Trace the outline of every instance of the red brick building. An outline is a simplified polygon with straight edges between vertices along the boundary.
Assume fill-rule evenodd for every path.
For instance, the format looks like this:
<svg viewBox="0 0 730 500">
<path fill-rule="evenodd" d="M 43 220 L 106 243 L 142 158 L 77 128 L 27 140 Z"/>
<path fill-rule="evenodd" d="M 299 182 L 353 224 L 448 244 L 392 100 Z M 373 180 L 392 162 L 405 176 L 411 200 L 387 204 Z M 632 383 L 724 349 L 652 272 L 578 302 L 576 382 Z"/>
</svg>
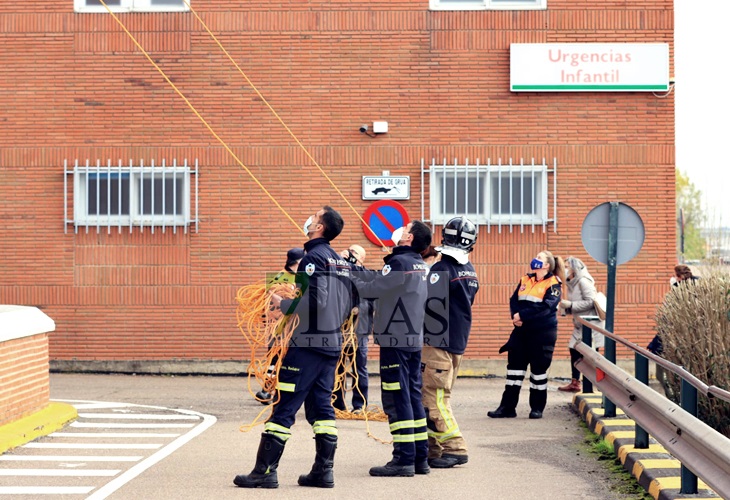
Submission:
<svg viewBox="0 0 730 500">
<path fill-rule="evenodd" d="M 362 199 L 362 176 L 410 176 L 410 198 L 401 202 L 411 217 L 438 224 L 452 211 L 470 210 L 481 224 L 474 260 L 482 285 L 475 309 L 475 327 L 466 357 L 483 363 L 494 358 L 510 330 L 508 297 L 533 256 L 542 249 L 582 257 L 605 291 L 606 267 L 589 258 L 580 240 L 585 215 L 600 202 L 621 201 L 636 209 L 645 223 L 645 241 L 637 257 L 618 268 L 616 332 L 643 345 L 653 336 L 653 313 L 667 287 L 668 268 L 674 261 L 674 97 L 671 92 L 621 91 L 568 92 L 510 91 L 511 43 L 667 43 L 670 71 L 673 36 L 672 0 L 586 2 L 559 0 L 400 0 L 352 2 L 317 0 L 246 1 L 192 0 L 192 13 L 182 0 L 109 0 L 119 19 L 190 104 L 173 89 L 99 0 L 33 0 L 0 4 L 0 138 L 0 248 L 3 258 L 0 276 L 0 303 L 38 306 L 57 323 L 50 340 L 51 365 L 60 368 L 208 371 L 240 369 L 247 356 L 235 319 L 236 289 L 282 267 L 286 250 L 304 242 L 299 226 L 318 208 L 328 203 L 342 212 L 347 228 L 333 244 L 338 250 L 355 241 L 368 249 L 368 265 L 378 267 L 381 251 L 366 239 L 359 219 L 371 202 Z M 197 19 L 196 12 L 321 168 L 317 168 Z M 388 133 L 361 134 L 360 125 L 388 121 Z M 557 353 L 566 358 L 570 323 L 562 324 Z M 520 203 L 500 201 L 499 192 L 514 194 Z M 510 187 L 509 178 L 530 184 L 530 189 Z M 459 188 L 459 171 L 470 181 Z M 246 169 L 269 191 L 268 197 Z M 449 194 L 457 178 L 457 196 Z"/>
</svg>

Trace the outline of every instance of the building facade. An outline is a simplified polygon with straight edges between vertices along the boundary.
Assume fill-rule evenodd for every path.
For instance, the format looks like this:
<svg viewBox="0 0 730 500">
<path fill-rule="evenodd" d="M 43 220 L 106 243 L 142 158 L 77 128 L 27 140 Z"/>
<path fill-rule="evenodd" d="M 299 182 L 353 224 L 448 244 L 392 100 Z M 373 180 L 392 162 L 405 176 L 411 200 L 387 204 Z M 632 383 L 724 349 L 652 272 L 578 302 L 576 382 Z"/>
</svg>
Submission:
<svg viewBox="0 0 730 500">
<path fill-rule="evenodd" d="M 110 13 L 100 0 L 34 0 L 0 5 L 0 35 L 2 39 L 0 93 L 0 248 L 4 257 L 0 277 L 0 303 L 38 306 L 56 322 L 49 340 L 51 364 L 60 369 L 147 369 L 195 371 L 237 370 L 248 356 L 235 316 L 237 289 L 283 267 L 286 249 L 303 245 L 301 224 L 323 204 L 342 212 L 347 227 L 333 245 L 338 251 L 355 242 L 368 249 L 367 265 L 379 269 L 383 252 L 365 236 L 362 219 L 373 200 L 363 200 L 363 176 L 409 177 L 408 199 L 398 200 L 410 218 L 430 221 L 440 242 L 440 223 L 455 213 L 467 212 L 479 222 L 479 236 L 473 258 L 482 286 L 474 309 L 475 323 L 466 358 L 477 361 L 502 360 L 497 351 L 512 329 L 507 300 L 532 259 L 541 249 L 582 258 L 605 292 L 607 267 L 590 258 L 581 241 L 582 220 L 597 204 L 618 200 L 632 207 L 644 221 L 645 240 L 637 256 L 617 269 L 615 332 L 641 345 L 653 337 L 654 311 L 666 291 L 674 259 L 675 221 L 674 97 L 671 91 L 619 90 L 511 90 L 514 44 L 608 44 L 612 55 L 623 44 L 667 44 L 668 79 L 672 75 L 673 1 L 596 2 L 555 0 L 401 0 L 350 2 L 315 0 L 225 2 L 211 0 L 109 0 Z M 562 319 L 557 356 L 566 357 L 571 323 Z M 585 82 L 585 75 L 569 77 L 568 83 Z M 599 83 L 612 83 L 609 70 Z"/>
</svg>

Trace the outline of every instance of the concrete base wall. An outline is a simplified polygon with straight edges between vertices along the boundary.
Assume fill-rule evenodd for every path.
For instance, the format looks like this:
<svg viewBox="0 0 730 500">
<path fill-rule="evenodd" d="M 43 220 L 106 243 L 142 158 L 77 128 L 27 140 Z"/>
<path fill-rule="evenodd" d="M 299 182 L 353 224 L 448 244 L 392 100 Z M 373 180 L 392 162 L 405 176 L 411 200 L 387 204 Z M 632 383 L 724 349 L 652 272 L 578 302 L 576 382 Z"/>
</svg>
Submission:
<svg viewBox="0 0 730 500">
<path fill-rule="evenodd" d="M 51 360 L 50 365 L 51 372 L 98 373 L 149 374 L 164 375 L 225 375 L 229 376 L 246 375 L 248 362 L 242 361 L 174 360 L 105 361 L 85 361 Z M 465 377 L 480 377 L 493 376 L 504 377 L 506 373 L 506 359 L 495 359 L 493 360 L 464 360 L 459 375 Z M 549 374 L 550 378 L 570 378 L 570 365 L 568 360 L 555 360 L 552 365 Z M 633 359 L 618 360 L 618 365 L 627 372 L 633 373 Z M 379 369 L 377 360 L 369 360 L 368 367 L 370 373 L 377 374 Z"/>
</svg>

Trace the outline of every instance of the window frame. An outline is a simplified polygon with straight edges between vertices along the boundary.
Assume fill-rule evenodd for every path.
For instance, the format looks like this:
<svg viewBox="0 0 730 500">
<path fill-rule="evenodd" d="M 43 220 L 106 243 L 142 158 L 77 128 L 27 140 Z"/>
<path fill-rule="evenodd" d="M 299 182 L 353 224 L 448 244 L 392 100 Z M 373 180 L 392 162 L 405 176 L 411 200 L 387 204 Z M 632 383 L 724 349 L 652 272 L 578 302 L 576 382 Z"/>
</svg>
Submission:
<svg viewBox="0 0 730 500">
<path fill-rule="evenodd" d="M 175 161 L 172 165 L 156 165 L 152 163 L 146 167 L 141 161 L 138 165 L 120 163 L 113 165 L 109 161 L 105 166 L 98 162 L 94 165 L 81 165 L 77 162 L 73 169 L 65 168 L 65 173 L 72 176 L 71 185 L 74 192 L 70 204 L 74 219 L 65 221 L 79 227 L 97 227 L 116 228 L 129 227 L 130 232 L 135 227 L 161 228 L 169 227 L 176 231 L 177 227 L 187 228 L 194 222 L 197 230 L 197 160 L 194 170 L 185 163 L 179 166 Z M 122 182 L 108 182 L 113 178 L 120 179 L 129 178 L 127 191 L 123 188 Z M 144 191 L 159 182 L 159 188 L 146 196 Z M 88 198 L 96 192 L 96 202 L 90 203 Z M 195 205 L 195 221 L 191 218 L 193 201 Z M 149 204 L 150 213 L 144 213 L 144 204 Z M 174 187 L 171 194 L 167 187 L 171 180 Z M 172 213 L 165 213 L 169 204 L 172 204 Z M 155 212 L 161 201 L 162 213 Z M 97 212 L 89 213 L 95 204 Z M 105 213 L 99 210 L 106 203 Z M 110 206 L 112 200 L 118 204 L 114 207 Z M 162 199 L 156 194 L 160 190 L 162 194 Z M 108 179 L 104 184 L 100 183 L 104 179 Z M 95 187 L 90 184 L 95 181 Z"/>
<path fill-rule="evenodd" d="M 544 225 L 551 221 L 549 214 L 549 175 L 550 169 L 547 164 L 491 165 L 449 165 L 445 164 L 440 165 L 434 164 L 430 165 L 429 182 L 429 198 L 430 220 L 433 224 L 442 225 L 454 216 L 465 215 L 478 225 L 496 225 L 503 226 Z M 499 181 L 505 177 L 511 178 L 513 182 L 524 182 L 525 177 L 534 179 L 531 195 L 533 202 L 533 209 L 530 213 L 515 212 L 501 213 L 493 209 L 493 197 L 499 194 Z M 478 199 L 475 206 L 477 212 L 469 211 L 458 212 L 459 204 L 463 202 L 463 208 L 469 208 L 469 198 L 466 184 L 460 193 L 458 188 L 460 181 L 467 178 L 476 184 L 475 192 Z M 447 193 L 445 178 L 456 178 L 456 212 L 447 207 L 441 208 L 447 202 L 444 197 Z M 467 192 L 462 202 L 458 201 L 459 194 Z"/>
<path fill-rule="evenodd" d="M 429 10 L 454 11 L 483 10 L 547 10 L 547 0 L 516 1 L 514 0 L 463 0 L 446 2 L 442 0 L 429 0 Z"/>
<path fill-rule="evenodd" d="M 180 6 L 168 5 L 161 5 L 157 6 L 152 4 L 152 0 L 120 0 L 120 5 L 116 6 L 109 6 L 110 10 L 115 13 L 138 12 L 187 12 L 190 10 L 187 4 L 182 0 Z M 87 5 L 87 0 L 74 0 L 74 11 L 78 13 L 108 13 L 107 9 L 102 5 Z M 190 3 L 193 0 L 186 0 Z"/>
</svg>

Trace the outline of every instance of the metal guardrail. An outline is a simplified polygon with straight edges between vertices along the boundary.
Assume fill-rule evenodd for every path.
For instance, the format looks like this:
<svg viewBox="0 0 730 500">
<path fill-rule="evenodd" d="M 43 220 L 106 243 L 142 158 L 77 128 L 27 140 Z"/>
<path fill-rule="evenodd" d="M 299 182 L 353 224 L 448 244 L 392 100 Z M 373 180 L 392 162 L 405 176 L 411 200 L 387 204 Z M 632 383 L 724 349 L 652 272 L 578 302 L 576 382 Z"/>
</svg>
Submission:
<svg viewBox="0 0 730 500">
<path fill-rule="evenodd" d="M 730 498 L 730 439 L 712 428 L 697 418 L 697 396 L 698 392 L 709 398 L 715 397 L 730 402 L 730 392 L 715 386 L 709 386 L 681 367 L 649 352 L 645 349 L 591 323 L 592 317 L 583 317 L 578 320 L 583 324 L 583 342 L 575 347 L 584 357 L 575 364 L 584 376 L 584 392 L 592 392 L 592 384 L 596 384 L 607 399 L 621 407 L 624 412 L 636 422 L 635 448 L 648 448 L 648 432 L 682 463 L 681 480 L 681 494 L 697 494 L 697 475 L 722 497 Z M 635 371 L 637 378 L 631 376 L 591 348 L 591 329 L 606 336 L 607 340 L 620 343 L 635 352 Z M 681 378 L 681 405 L 677 405 L 648 386 L 648 363 L 649 359 Z"/>
</svg>

